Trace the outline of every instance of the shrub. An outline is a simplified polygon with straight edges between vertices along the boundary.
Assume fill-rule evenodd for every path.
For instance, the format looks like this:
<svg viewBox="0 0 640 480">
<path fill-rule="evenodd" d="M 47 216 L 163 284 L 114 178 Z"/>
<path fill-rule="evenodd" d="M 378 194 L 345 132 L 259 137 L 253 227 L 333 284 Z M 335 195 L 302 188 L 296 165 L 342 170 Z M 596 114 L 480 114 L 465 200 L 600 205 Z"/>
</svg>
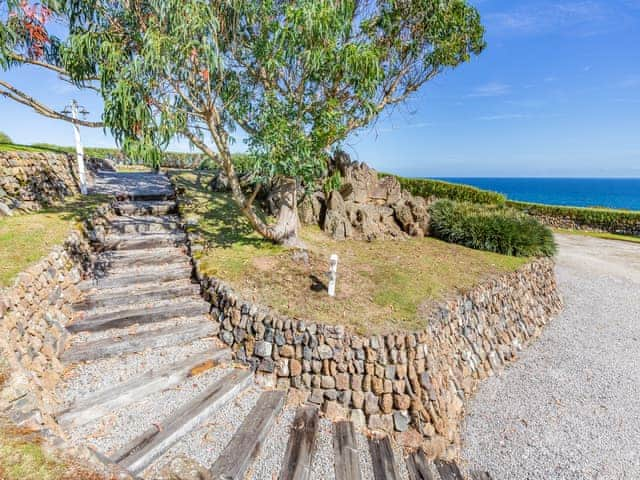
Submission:
<svg viewBox="0 0 640 480">
<path fill-rule="evenodd" d="M 523 202 L 509 201 L 508 206 L 522 211 L 535 216 L 543 216 L 557 218 L 566 218 L 571 220 L 581 226 L 598 229 L 611 232 L 630 230 L 640 230 L 640 212 L 636 211 L 620 210 L 601 208 L 589 208 L 547 205 Z"/>
<path fill-rule="evenodd" d="M 408 178 L 396 176 L 396 178 L 404 189 L 417 196 L 427 197 L 434 196 L 458 201 L 462 201 L 481 204 L 496 204 L 501 205 L 505 203 L 506 197 L 499 193 L 481 189 L 466 185 L 456 184 L 438 180 L 428 179 Z M 382 174 L 384 177 L 388 174 Z"/>
<path fill-rule="evenodd" d="M 0 132 L 0 143 L 8 144 L 13 143 L 11 139 L 8 135 L 1 131 Z"/>
<path fill-rule="evenodd" d="M 460 244 L 471 248 L 489 251 L 514 256 L 534 256 L 541 255 L 550 256 L 555 253 L 555 244 L 551 230 L 533 218 L 516 210 L 502 206 L 493 206 L 474 204 L 466 202 L 456 202 L 449 200 L 439 200 L 430 206 L 432 235 L 447 242 Z"/>
</svg>

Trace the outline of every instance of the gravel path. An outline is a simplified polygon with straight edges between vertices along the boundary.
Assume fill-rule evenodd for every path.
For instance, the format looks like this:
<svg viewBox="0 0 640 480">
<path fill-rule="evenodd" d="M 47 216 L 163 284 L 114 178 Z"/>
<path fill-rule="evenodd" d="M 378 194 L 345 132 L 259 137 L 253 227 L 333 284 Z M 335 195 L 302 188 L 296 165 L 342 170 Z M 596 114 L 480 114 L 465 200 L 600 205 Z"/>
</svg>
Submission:
<svg viewBox="0 0 640 480">
<path fill-rule="evenodd" d="M 472 469 L 479 468 L 489 471 L 495 480 L 564 479 L 632 480 L 640 477 L 640 245 L 581 236 L 558 235 L 557 275 L 565 304 L 565 310 L 547 326 L 540 339 L 522 353 L 521 358 L 502 373 L 484 382 L 468 406 L 468 415 L 463 428 L 463 464 Z"/>
</svg>

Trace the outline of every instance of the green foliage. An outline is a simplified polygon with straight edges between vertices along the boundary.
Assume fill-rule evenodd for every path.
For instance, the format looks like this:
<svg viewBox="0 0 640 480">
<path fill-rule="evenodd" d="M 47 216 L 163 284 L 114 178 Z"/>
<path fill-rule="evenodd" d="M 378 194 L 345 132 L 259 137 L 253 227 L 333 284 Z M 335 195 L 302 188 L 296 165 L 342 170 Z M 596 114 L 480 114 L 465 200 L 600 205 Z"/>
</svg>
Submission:
<svg viewBox="0 0 640 480">
<path fill-rule="evenodd" d="M 175 136 L 185 136 L 212 159 L 217 151 L 226 162 L 235 131 L 244 130 L 249 151 L 246 164 L 259 180 L 283 176 L 297 179 L 299 183 L 309 183 L 324 174 L 329 149 L 352 131 L 367 125 L 386 107 L 402 102 L 423 84 L 445 70 L 458 65 L 484 49 L 484 32 L 477 10 L 463 0 L 364 1 L 348 0 L 297 0 L 289 2 L 241 0 L 208 3 L 200 0 L 149 0 L 126 9 L 123 2 L 66 0 L 65 11 L 71 12 L 72 34 L 60 50 L 65 68 L 80 79 L 92 71 L 99 74 L 105 101 L 104 119 L 117 140 L 131 156 L 159 163 L 159 151 Z"/>
<path fill-rule="evenodd" d="M 12 143 L 12 141 L 10 137 L 6 134 L 4 132 L 0 131 L 0 144 L 8 144 Z"/>
<path fill-rule="evenodd" d="M 481 205 L 464 202 L 456 202 L 449 200 L 439 200 L 430 207 L 431 221 L 431 231 L 433 235 L 448 242 L 460 244 L 472 248 L 515 256 L 535 256 L 539 255 L 552 256 L 555 251 L 555 244 L 551 230 L 541 224 L 535 219 L 514 209 L 500 206 Z"/>
<path fill-rule="evenodd" d="M 505 203 L 506 197 L 499 193 L 480 189 L 471 186 L 451 183 L 438 180 L 428 179 L 408 178 L 396 176 L 402 187 L 414 195 L 418 196 L 427 197 L 434 196 L 439 198 L 483 204 L 492 204 L 501 205 Z M 385 176 L 388 174 L 380 174 Z"/>
<path fill-rule="evenodd" d="M 566 218 L 571 220 L 582 226 L 608 231 L 614 233 L 617 231 L 628 231 L 640 228 L 640 212 L 636 211 L 619 210 L 602 208 L 587 208 L 560 206 L 555 206 L 523 202 L 512 201 L 508 201 L 507 205 L 514 208 L 535 216 L 546 216 L 558 218 Z"/>
</svg>

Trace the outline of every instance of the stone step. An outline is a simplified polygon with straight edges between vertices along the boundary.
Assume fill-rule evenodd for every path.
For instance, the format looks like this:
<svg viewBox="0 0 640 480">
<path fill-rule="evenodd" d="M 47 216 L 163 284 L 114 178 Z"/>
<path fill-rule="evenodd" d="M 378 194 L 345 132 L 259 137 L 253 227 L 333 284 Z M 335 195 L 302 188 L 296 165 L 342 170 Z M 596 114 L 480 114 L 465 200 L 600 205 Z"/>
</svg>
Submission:
<svg viewBox="0 0 640 480">
<path fill-rule="evenodd" d="M 95 289 L 123 288 L 126 287 L 131 288 L 141 284 L 155 283 L 158 284 L 184 279 L 191 279 L 192 267 L 186 260 L 182 263 L 171 264 L 163 267 L 151 266 L 135 269 L 120 269 L 113 271 L 109 271 L 104 277 L 85 280 L 78 284 L 78 288 L 82 291 L 87 291 Z"/>
<path fill-rule="evenodd" d="M 60 359 L 66 364 L 92 360 L 131 353 L 138 353 L 150 348 L 159 348 L 190 343 L 197 340 L 212 337 L 217 334 L 219 326 L 204 317 L 195 317 L 192 324 L 159 328 L 138 333 L 120 335 L 116 337 L 111 337 L 75 344 L 64 351 Z"/>
<path fill-rule="evenodd" d="M 163 284 L 159 284 L 155 281 L 140 285 L 145 288 L 132 289 L 128 287 L 120 290 L 116 290 L 102 291 L 98 290 L 96 294 L 87 295 L 83 300 L 73 305 L 74 310 L 79 311 L 83 311 L 108 307 L 115 307 L 127 305 L 142 304 L 154 301 L 160 301 L 169 300 L 178 297 L 194 296 L 200 294 L 200 286 L 191 282 L 190 280 L 181 280 L 177 282 L 168 282 Z"/>
<path fill-rule="evenodd" d="M 189 318 L 209 313 L 210 305 L 200 298 L 191 298 L 187 297 L 182 301 L 166 305 L 160 305 L 143 309 L 137 308 L 129 310 L 121 310 L 113 312 L 101 313 L 87 316 L 66 326 L 67 330 L 72 333 L 83 332 L 93 332 L 126 327 L 137 324 L 147 324 L 182 317 Z"/>
<path fill-rule="evenodd" d="M 358 450 L 353 423 L 348 421 L 339 421 L 334 424 L 333 447 L 334 445 L 334 468 L 336 480 L 361 480 L 361 475 Z"/>
<path fill-rule="evenodd" d="M 158 202 L 140 201 L 124 201 L 122 202 L 118 202 L 115 206 L 115 211 L 120 215 L 164 215 L 176 213 L 177 209 L 176 201 L 162 201 Z"/>
<path fill-rule="evenodd" d="M 110 234 L 105 237 L 104 240 L 98 243 L 102 249 L 111 250 L 130 250 L 145 249 L 164 246 L 179 246 L 184 244 L 186 240 L 186 234 L 182 231 L 175 231 L 164 233 L 154 233 L 131 235 L 124 235 Z"/>
<path fill-rule="evenodd" d="M 119 216 L 110 220 L 109 226 L 112 231 L 116 231 L 123 234 L 146 233 L 158 233 L 177 230 L 181 225 L 179 219 L 174 216 Z"/>
<path fill-rule="evenodd" d="M 253 377 L 250 370 L 236 369 L 212 385 L 195 398 L 187 403 L 159 425 L 155 425 L 126 445 L 111 458 L 114 461 L 134 474 L 139 474 L 180 439 L 198 427 L 218 409 L 230 401 L 249 386 L 252 382 Z"/>
<path fill-rule="evenodd" d="M 371 457 L 374 476 L 375 480 L 400 480 L 400 477 L 396 467 L 393 452 L 390 441 L 389 436 L 379 437 L 368 437 L 369 450 Z"/>
<path fill-rule="evenodd" d="M 262 446 L 277 416 L 284 406 L 286 392 L 280 390 L 262 392 L 257 402 L 233 436 L 230 441 L 211 468 L 210 473 L 212 479 L 216 480 L 220 479 L 239 480 L 243 478 L 246 471 Z"/>
<path fill-rule="evenodd" d="M 223 361 L 229 361 L 231 357 L 231 352 L 228 348 L 208 351 L 191 356 L 181 361 L 158 368 L 149 370 L 127 381 L 113 387 L 102 390 L 75 402 L 67 408 L 59 412 L 56 416 L 58 423 L 64 425 L 72 422 L 76 425 L 83 425 L 101 417 L 116 409 L 133 403 L 155 393 L 172 388 L 188 378 L 196 376 Z"/>
<path fill-rule="evenodd" d="M 316 447 L 316 439 L 319 423 L 319 419 L 318 408 L 314 406 L 303 406 L 298 408 L 292 425 L 280 473 L 278 479 L 281 480 L 311 480 L 311 470 Z"/>
</svg>

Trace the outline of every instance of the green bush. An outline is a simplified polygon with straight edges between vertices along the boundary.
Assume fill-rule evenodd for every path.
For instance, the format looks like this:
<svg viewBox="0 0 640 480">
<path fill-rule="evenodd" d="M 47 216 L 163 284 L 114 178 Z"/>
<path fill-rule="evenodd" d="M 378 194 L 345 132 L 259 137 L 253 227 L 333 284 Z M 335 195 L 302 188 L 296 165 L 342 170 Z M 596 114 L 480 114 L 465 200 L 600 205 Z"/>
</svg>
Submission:
<svg viewBox="0 0 640 480">
<path fill-rule="evenodd" d="M 10 137 L 6 134 L 4 132 L 0 131 L 0 143 L 7 144 L 13 143 Z"/>
<path fill-rule="evenodd" d="M 403 188 L 407 190 L 414 195 L 424 197 L 437 196 L 435 197 L 481 204 L 496 204 L 501 205 L 505 203 L 506 197 L 499 193 L 461 184 L 456 184 L 438 180 L 430 179 L 408 178 L 395 176 Z M 381 174 L 385 176 L 388 174 Z"/>
<path fill-rule="evenodd" d="M 445 241 L 463 245 L 471 248 L 499 253 L 514 256 L 536 256 L 541 255 L 550 256 L 555 253 L 555 244 L 551 230 L 532 217 L 509 207 L 474 204 L 466 202 L 457 202 L 449 200 L 439 200 L 430 206 L 432 235 Z"/>
<path fill-rule="evenodd" d="M 545 216 L 557 218 L 567 218 L 584 227 L 599 229 L 614 233 L 617 231 L 636 231 L 640 230 L 640 212 L 636 211 L 620 210 L 601 208 L 588 208 L 561 206 L 556 206 L 514 201 L 508 201 L 506 205 L 534 216 Z"/>
</svg>

